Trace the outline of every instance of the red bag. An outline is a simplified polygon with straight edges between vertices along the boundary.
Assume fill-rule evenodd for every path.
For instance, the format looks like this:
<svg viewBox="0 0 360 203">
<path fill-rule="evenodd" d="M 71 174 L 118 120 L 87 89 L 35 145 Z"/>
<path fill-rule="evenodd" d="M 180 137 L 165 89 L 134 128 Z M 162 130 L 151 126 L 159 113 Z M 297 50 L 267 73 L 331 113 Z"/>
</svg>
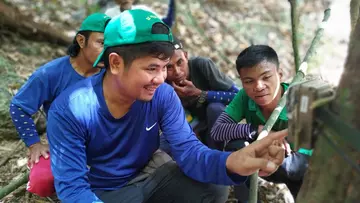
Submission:
<svg viewBox="0 0 360 203">
<path fill-rule="evenodd" d="M 27 186 L 27 190 L 30 192 L 42 197 L 47 197 L 53 195 L 55 192 L 54 183 L 54 179 L 53 175 L 52 175 L 50 158 L 46 159 L 45 158 L 41 156 L 38 163 L 33 165 L 34 166 L 30 169 L 29 180 Z"/>
</svg>

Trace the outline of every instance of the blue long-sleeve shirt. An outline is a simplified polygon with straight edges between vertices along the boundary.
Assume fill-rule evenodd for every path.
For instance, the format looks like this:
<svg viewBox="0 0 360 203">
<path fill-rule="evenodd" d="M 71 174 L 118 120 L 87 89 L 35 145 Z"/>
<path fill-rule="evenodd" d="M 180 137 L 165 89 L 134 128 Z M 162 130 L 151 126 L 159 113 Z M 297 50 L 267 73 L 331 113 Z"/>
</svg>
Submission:
<svg viewBox="0 0 360 203">
<path fill-rule="evenodd" d="M 207 98 L 206 98 L 208 103 L 216 103 L 216 102 L 220 103 L 229 104 L 233 99 L 236 95 L 236 93 L 240 90 L 234 85 L 232 85 L 230 89 L 226 91 L 207 91 Z"/>
<path fill-rule="evenodd" d="M 162 17 L 161 18 L 163 22 L 171 28 L 173 25 L 176 19 L 176 5 L 175 0 L 169 0 L 168 6 L 168 10 L 166 16 Z M 105 14 L 113 18 L 116 16 L 120 15 L 121 11 L 120 10 L 120 6 L 118 5 L 105 11 Z M 140 9 L 147 10 L 157 15 L 158 15 L 157 13 L 147 6 L 145 5 L 141 5 L 142 4 L 138 5 L 134 5 L 133 4 L 132 9 Z"/>
<path fill-rule="evenodd" d="M 10 115 L 20 137 L 25 143 L 27 147 L 40 141 L 40 139 L 35 127 L 33 119 L 30 117 L 34 114 L 43 106 L 45 114 L 47 114 L 49 108 L 54 99 L 64 90 L 77 82 L 86 78 L 75 71 L 70 62 L 70 56 L 64 56 L 51 61 L 47 63 L 35 71 L 29 78 L 25 84 L 21 87 L 16 95 L 12 99 L 10 106 Z"/>
<path fill-rule="evenodd" d="M 55 179 L 55 185 L 58 196 L 62 202 L 93 202 L 100 201 L 93 192 L 93 190 L 114 190 L 122 187 L 139 173 L 151 158 L 153 154 L 159 147 L 159 129 L 161 129 L 171 148 L 172 153 L 177 163 L 186 175 L 198 181 L 219 184 L 230 185 L 243 182 L 246 178 L 238 175 L 228 174 L 225 163 L 230 153 L 209 149 L 199 141 L 186 121 L 184 112 L 179 99 L 171 86 L 163 84 L 157 89 L 152 100 L 148 102 L 135 101 L 128 112 L 121 119 L 115 119 L 108 110 L 103 94 L 103 88 L 102 84 L 103 73 L 82 81 L 64 91 L 53 103 L 48 113 L 47 134 L 50 146 L 52 171 Z"/>
<path fill-rule="evenodd" d="M 166 17 L 162 18 L 163 22 L 169 26 L 171 28 L 176 18 L 176 5 L 175 0 L 169 0 L 168 9 L 168 11 Z"/>
</svg>

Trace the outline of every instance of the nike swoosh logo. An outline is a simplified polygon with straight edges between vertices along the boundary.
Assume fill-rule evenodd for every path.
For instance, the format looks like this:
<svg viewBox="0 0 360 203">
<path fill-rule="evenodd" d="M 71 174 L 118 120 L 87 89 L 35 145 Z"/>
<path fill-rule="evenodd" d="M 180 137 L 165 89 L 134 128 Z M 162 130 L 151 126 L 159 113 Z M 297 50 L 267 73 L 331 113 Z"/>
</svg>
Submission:
<svg viewBox="0 0 360 203">
<path fill-rule="evenodd" d="M 150 131 L 157 123 L 156 121 L 151 127 L 146 127 L 146 131 Z"/>
</svg>

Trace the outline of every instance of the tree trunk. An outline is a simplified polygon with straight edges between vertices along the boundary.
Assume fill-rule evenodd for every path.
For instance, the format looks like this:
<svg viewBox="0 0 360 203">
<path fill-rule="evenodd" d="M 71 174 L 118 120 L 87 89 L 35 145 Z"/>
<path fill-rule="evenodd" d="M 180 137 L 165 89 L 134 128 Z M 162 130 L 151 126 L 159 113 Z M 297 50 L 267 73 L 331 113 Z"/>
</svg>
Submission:
<svg viewBox="0 0 360 203">
<path fill-rule="evenodd" d="M 350 5 L 350 15 L 351 19 L 350 17 L 351 23 L 351 31 L 352 33 L 356 25 L 359 14 L 360 2 L 360 1 L 356 0 L 351 0 Z"/>
<path fill-rule="evenodd" d="M 64 34 L 61 30 L 56 30 L 50 26 L 46 24 L 41 23 L 37 23 L 33 21 L 32 17 L 26 16 L 21 12 L 15 8 L 8 5 L 4 2 L 0 0 L 0 29 L 8 29 L 12 31 L 17 32 L 26 38 L 41 41 L 47 41 L 49 42 L 67 46 L 72 42 L 72 39 Z"/>
<path fill-rule="evenodd" d="M 360 198 L 360 173 L 343 158 L 342 154 L 346 154 L 355 165 L 360 166 L 360 151 L 356 150 L 351 143 L 343 139 L 348 135 L 344 133 L 339 135 L 333 131 L 330 133 L 324 133 L 331 128 L 325 124 L 323 131 L 319 135 L 315 148 L 314 153 L 310 161 L 308 171 L 305 177 L 303 185 L 297 199 L 297 202 L 316 203 L 351 203 L 359 202 Z M 340 119 L 353 127 L 360 132 L 360 104 L 360 69 L 357 64 L 360 64 L 360 19 L 356 13 L 357 23 L 352 33 L 349 45 L 348 56 L 345 67 L 338 89 L 336 98 L 331 107 L 331 111 L 337 115 Z M 352 0 L 351 5 L 359 5 L 359 0 Z M 343 151 L 335 150 L 333 144 Z M 358 8 L 354 10 L 359 10 L 359 6 Z"/>
</svg>

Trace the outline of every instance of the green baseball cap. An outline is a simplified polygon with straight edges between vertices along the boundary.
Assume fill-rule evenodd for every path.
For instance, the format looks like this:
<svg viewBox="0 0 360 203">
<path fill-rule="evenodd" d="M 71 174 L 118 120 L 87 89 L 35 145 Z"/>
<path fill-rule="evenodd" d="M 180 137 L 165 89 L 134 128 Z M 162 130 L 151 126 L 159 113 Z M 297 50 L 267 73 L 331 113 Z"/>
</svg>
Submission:
<svg viewBox="0 0 360 203">
<path fill-rule="evenodd" d="M 173 37 L 170 28 L 160 19 L 153 13 L 145 10 L 139 9 L 134 9 L 130 10 L 127 10 L 123 12 L 118 16 L 111 19 L 109 23 L 108 23 L 104 32 L 104 48 L 93 65 L 95 68 L 99 62 L 103 61 L 103 56 L 107 48 L 117 46 L 159 41 L 168 42 L 173 42 Z M 156 34 L 152 33 L 153 27 L 159 23 L 163 25 L 168 29 L 168 34 Z"/>
<path fill-rule="evenodd" d="M 94 13 L 90 15 L 82 22 L 82 23 L 79 30 L 77 31 L 86 31 L 99 32 L 103 33 L 104 32 L 106 23 L 111 19 L 110 17 L 102 13 Z"/>
</svg>

